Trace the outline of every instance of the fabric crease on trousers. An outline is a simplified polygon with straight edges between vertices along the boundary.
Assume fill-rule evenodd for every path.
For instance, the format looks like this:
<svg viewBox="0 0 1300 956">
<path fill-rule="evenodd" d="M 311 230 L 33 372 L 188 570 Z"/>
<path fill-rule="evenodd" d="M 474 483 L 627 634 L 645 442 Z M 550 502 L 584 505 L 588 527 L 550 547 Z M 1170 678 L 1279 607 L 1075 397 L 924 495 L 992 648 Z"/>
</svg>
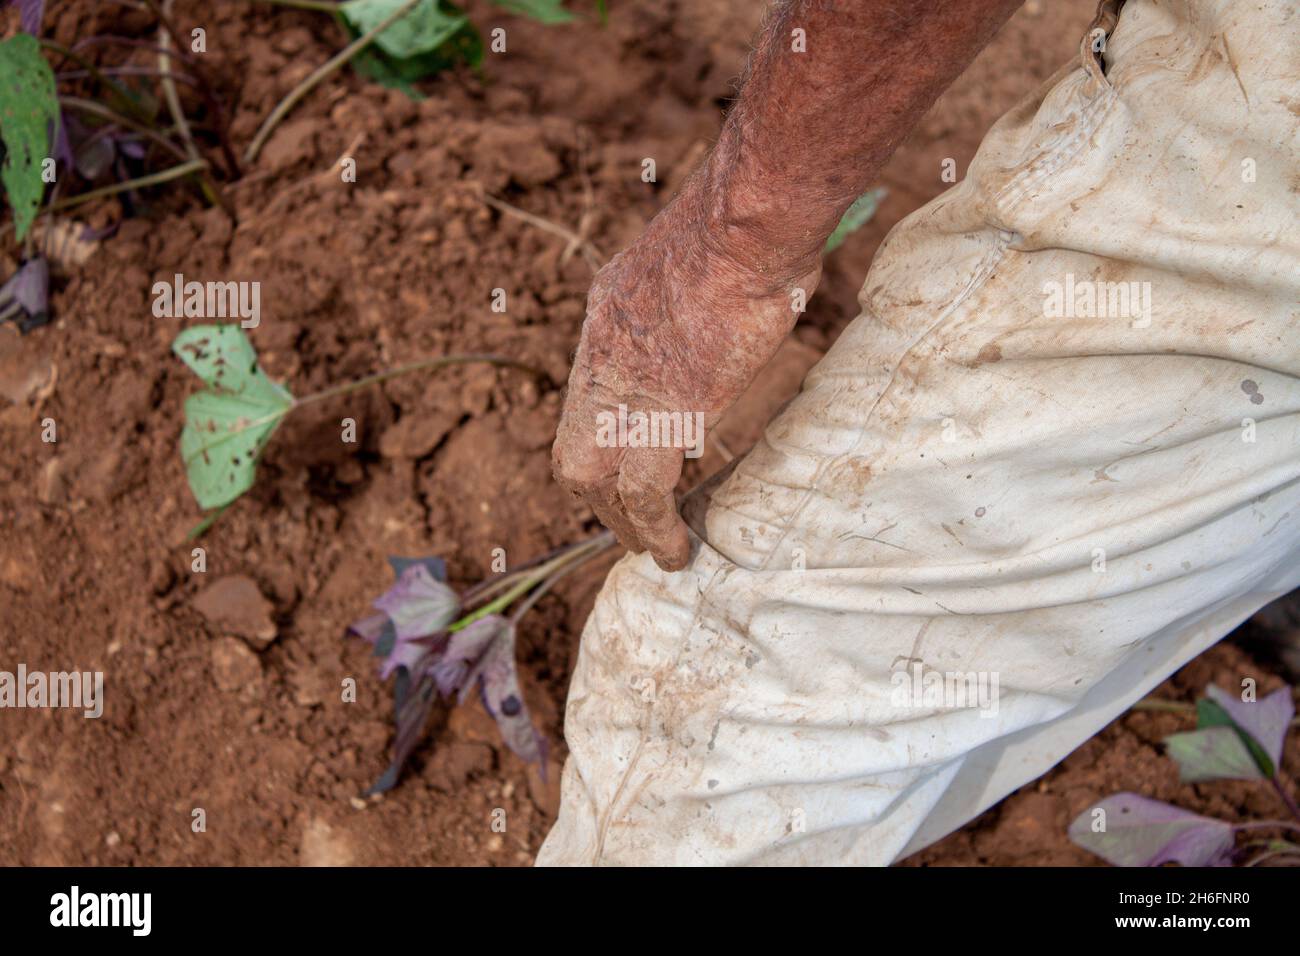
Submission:
<svg viewBox="0 0 1300 956">
<path fill-rule="evenodd" d="M 991 129 L 963 181 L 898 224 L 881 248 L 860 295 L 861 312 L 694 519 L 696 545 L 686 571 L 666 575 L 646 555 L 625 557 L 611 572 L 583 634 L 564 724 L 569 747 L 559 819 L 540 852 L 538 864 L 887 864 L 938 839 L 1046 770 L 1259 607 L 1300 584 L 1300 203 L 1300 13 L 1292 0 L 1127 0 L 1095 66 L 1090 47 Z"/>
</svg>

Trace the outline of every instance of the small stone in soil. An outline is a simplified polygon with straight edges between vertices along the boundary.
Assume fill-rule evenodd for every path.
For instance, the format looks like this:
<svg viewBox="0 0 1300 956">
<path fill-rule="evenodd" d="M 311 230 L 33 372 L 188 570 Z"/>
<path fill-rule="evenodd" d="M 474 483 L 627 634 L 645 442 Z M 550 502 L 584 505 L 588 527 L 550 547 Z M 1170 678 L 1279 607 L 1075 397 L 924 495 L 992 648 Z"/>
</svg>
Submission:
<svg viewBox="0 0 1300 956">
<path fill-rule="evenodd" d="M 194 608 L 221 631 L 244 639 L 258 650 L 264 649 L 277 637 L 277 629 L 271 617 L 273 607 L 263 596 L 252 579 L 245 575 L 232 575 L 220 578 L 202 591 L 193 601 Z"/>
<path fill-rule="evenodd" d="M 246 644 L 234 638 L 222 637 L 213 642 L 211 653 L 211 665 L 214 682 L 220 690 L 230 692 L 259 683 L 262 674 L 262 666 L 259 658 Z"/>
</svg>

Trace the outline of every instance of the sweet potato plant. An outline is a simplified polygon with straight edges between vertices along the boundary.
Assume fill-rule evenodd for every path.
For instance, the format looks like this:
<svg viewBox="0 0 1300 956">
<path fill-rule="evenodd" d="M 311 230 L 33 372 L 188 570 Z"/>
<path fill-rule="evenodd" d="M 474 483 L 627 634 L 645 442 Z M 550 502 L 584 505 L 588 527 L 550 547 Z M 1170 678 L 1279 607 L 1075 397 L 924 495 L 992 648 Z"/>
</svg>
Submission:
<svg viewBox="0 0 1300 956">
<path fill-rule="evenodd" d="M 1272 789 L 1289 817 L 1234 823 L 1204 816 L 1130 792 L 1116 793 L 1080 814 L 1069 827 L 1070 840 L 1117 866 L 1157 866 L 1174 862 L 1185 866 L 1276 865 L 1300 865 L 1300 810 L 1289 793 L 1281 766 L 1285 737 L 1292 726 L 1295 712 L 1291 687 L 1284 687 L 1257 701 L 1251 694 L 1234 696 L 1211 684 L 1196 706 L 1197 726 L 1193 731 L 1175 734 L 1165 739 L 1166 753 L 1178 763 L 1183 783 L 1205 783 L 1221 780 L 1250 780 Z"/>
</svg>

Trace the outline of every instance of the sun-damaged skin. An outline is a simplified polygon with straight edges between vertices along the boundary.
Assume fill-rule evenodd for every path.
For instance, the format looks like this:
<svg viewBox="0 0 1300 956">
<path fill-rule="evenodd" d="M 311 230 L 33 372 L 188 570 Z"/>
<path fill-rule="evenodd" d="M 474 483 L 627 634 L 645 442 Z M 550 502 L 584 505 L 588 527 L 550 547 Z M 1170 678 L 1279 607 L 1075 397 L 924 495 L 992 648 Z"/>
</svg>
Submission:
<svg viewBox="0 0 1300 956">
<path fill-rule="evenodd" d="M 822 249 L 848 206 L 868 188 L 895 147 L 1014 11 L 1022 0 L 790 0 L 775 5 L 760 34 L 746 77 L 713 151 L 634 243 L 608 263 L 595 277 L 552 456 L 556 479 L 588 502 L 602 522 L 633 551 L 649 550 L 663 570 L 681 570 L 689 556 L 688 535 L 673 496 L 685 456 L 682 448 L 603 447 L 598 438 L 602 415 L 619 411 L 701 413 L 710 429 L 770 359 L 798 319 L 797 299 L 811 297 L 820 277 Z"/>
</svg>

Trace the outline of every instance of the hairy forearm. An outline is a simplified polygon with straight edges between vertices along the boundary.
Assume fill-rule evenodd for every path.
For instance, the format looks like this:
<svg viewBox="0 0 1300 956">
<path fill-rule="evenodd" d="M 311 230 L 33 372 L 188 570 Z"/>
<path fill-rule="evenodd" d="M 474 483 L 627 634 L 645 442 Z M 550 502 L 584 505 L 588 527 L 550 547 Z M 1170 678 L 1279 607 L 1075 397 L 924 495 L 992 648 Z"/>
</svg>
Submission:
<svg viewBox="0 0 1300 956">
<path fill-rule="evenodd" d="M 736 103 L 729 113 L 715 149 L 684 190 L 682 214 L 695 221 L 728 258 L 779 286 L 815 268 L 825 241 L 848 206 L 872 184 L 884 162 L 940 94 L 961 73 L 1022 0 L 780 0 L 765 23 Z M 802 30 L 805 49 L 799 51 L 794 30 Z"/>
</svg>

